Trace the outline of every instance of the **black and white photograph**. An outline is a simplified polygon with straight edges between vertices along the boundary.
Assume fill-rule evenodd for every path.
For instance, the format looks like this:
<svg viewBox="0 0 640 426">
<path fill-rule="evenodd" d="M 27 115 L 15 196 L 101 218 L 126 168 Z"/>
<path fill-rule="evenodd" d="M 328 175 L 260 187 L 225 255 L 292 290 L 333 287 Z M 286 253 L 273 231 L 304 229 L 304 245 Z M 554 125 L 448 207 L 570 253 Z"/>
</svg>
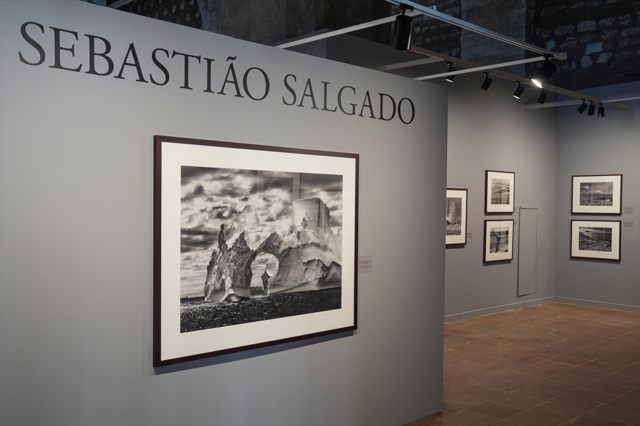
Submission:
<svg viewBox="0 0 640 426">
<path fill-rule="evenodd" d="M 503 261 L 508 261 L 513 259 L 513 234 L 514 220 L 485 220 L 484 251 L 484 263 Z"/>
<path fill-rule="evenodd" d="M 157 359 L 160 364 L 210 355 L 251 346 L 355 327 L 355 243 L 357 188 L 357 158 L 356 154 L 326 153 L 216 142 L 156 137 L 156 156 L 157 195 L 162 201 L 156 211 L 158 239 L 156 246 L 160 271 L 155 285 L 161 300 L 157 307 L 159 343 Z"/>
<path fill-rule="evenodd" d="M 448 188 L 446 192 L 446 246 L 462 245 L 466 244 L 467 214 L 467 189 Z"/>
<path fill-rule="evenodd" d="M 618 174 L 616 175 L 604 175 L 572 176 L 572 214 L 604 214 L 621 215 L 621 203 L 622 175 Z"/>
<path fill-rule="evenodd" d="M 342 175 L 331 175 L 181 166 L 181 333 L 341 308 L 341 253 Z"/>
<path fill-rule="evenodd" d="M 611 260 L 620 260 L 620 221 L 585 221 L 573 220 L 571 223 L 571 257 L 576 258 L 585 258 Z"/>
<path fill-rule="evenodd" d="M 487 170 L 485 173 L 485 213 L 514 213 L 515 172 L 507 172 Z"/>
</svg>

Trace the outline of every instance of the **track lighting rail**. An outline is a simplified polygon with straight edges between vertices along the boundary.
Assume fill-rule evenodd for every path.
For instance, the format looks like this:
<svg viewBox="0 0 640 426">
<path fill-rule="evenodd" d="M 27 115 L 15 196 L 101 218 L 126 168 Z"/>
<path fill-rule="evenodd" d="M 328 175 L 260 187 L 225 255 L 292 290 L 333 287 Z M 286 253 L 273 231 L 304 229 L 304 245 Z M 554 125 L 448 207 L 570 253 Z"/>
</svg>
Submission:
<svg viewBox="0 0 640 426">
<path fill-rule="evenodd" d="M 390 16 L 344 28 L 310 36 L 304 36 L 298 39 L 274 45 L 276 47 L 284 49 L 317 41 L 337 36 L 368 28 L 393 22 L 400 14 L 396 14 Z M 413 11 L 409 11 L 405 14 L 410 17 L 421 15 L 421 12 Z"/>
<path fill-rule="evenodd" d="M 449 72 L 445 72 L 437 74 L 415 77 L 414 79 L 422 81 L 441 78 L 452 75 L 457 75 L 478 72 L 519 65 L 529 63 L 542 61 L 546 60 L 544 56 L 540 56 L 536 57 L 519 60 L 494 64 L 463 69 Z"/>
</svg>

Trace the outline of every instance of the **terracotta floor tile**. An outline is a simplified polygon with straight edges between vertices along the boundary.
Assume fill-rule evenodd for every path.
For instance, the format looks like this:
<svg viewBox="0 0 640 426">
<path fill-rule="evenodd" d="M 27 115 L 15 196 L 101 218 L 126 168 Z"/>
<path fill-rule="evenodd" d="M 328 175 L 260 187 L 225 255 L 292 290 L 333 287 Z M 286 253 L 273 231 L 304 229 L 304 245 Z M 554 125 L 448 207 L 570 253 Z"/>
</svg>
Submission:
<svg viewBox="0 0 640 426">
<path fill-rule="evenodd" d="M 617 403 L 611 402 L 598 406 L 590 410 L 588 414 L 600 418 L 604 418 L 622 422 L 625 423 L 630 423 L 635 422 L 640 423 L 640 407 L 635 408 Z"/>
<path fill-rule="evenodd" d="M 524 411 L 516 415 L 505 419 L 506 421 L 515 425 L 522 426 L 555 426 L 560 424 L 563 422 L 554 417 L 541 413 L 529 411 Z"/>
<path fill-rule="evenodd" d="M 462 426 L 485 426 L 494 425 L 502 419 L 481 413 L 466 410 L 447 416 L 446 420 L 454 424 Z"/>
<path fill-rule="evenodd" d="M 442 413 L 414 422 L 412 426 L 441 425 L 445 426 L 520 425 L 544 426 L 549 425 L 640 425 L 640 314 L 568 304 L 552 303 L 522 309 L 445 323 L 444 408 Z"/>
<path fill-rule="evenodd" d="M 479 405 L 470 408 L 469 411 L 475 412 L 483 414 L 500 419 L 504 419 L 512 416 L 522 411 L 522 410 L 512 407 L 510 407 L 496 400 L 491 401 L 486 401 Z"/>
<path fill-rule="evenodd" d="M 573 421 L 572 424 L 580 426 L 625 426 L 625 423 L 605 418 L 595 417 L 587 414 L 582 416 L 581 416 Z"/>
<path fill-rule="evenodd" d="M 502 404 L 516 409 L 523 410 L 527 409 L 540 404 L 540 401 L 511 393 L 508 393 L 494 400 Z"/>
</svg>

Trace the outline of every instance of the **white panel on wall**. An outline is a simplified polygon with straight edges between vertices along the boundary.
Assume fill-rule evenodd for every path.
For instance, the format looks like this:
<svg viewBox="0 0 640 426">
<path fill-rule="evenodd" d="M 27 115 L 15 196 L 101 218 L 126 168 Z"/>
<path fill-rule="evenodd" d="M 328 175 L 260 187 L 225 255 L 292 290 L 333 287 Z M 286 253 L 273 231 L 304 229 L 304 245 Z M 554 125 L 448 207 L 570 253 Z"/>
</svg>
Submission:
<svg viewBox="0 0 640 426">
<path fill-rule="evenodd" d="M 20 425 L 147 424 L 402 424 L 441 409 L 444 228 L 431 225 L 443 222 L 446 154 L 446 93 L 435 86 L 224 37 L 79 2 L 4 2 L 0 2 L 0 343 L 0 423 Z M 357 333 L 272 347 L 156 370 L 151 367 L 152 329 L 153 134 L 360 153 L 359 252 L 375 260 L 377 267 L 359 277 Z M 384 118 L 391 116 L 390 98 L 397 103 L 409 98 L 416 109 L 413 121 L 408 101 L 402 102 L 402 118 L 380 119 L 380 99 L 385 103 Z M 237 74 L 238 88 L 224 81 L 232 79 L 230 63 Z M 308 81 L 314 93 L 316 105 L 304 94 Z M 343 88 L 343 111 L 337 105 L 339 89 Z M 295 104 L 285 84 L 287 80 L 297 98 Z M 269 93 L 260 101 L 266 90 L 264 75 L 269 76 Z M 373 110 L 366 107 L 368 90 Z"/>
</svg>

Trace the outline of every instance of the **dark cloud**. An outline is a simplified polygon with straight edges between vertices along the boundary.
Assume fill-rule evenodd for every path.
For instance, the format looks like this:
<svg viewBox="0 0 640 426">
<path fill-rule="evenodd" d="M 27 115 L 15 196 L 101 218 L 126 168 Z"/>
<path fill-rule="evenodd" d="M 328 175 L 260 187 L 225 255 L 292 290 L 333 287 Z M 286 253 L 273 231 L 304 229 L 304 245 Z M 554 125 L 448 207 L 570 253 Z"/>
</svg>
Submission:
<svg viewBox="0 0 640 426">
<path fill-rule="evenodd" d="M 213 231 L 202 227 L 197 227 L 195 228 L 181 228 L 181 252 L 186 252 L 207 249 L 217 240 L 218 230 Z"/>
<path fill-rule="evenodd" d="M 302 173 L 300 177 L 300 187 L 302 196 L 306 196 L 308 194 L 312 194 L 321 190 L 327 192 L 342 192 L 343 185 L 342 184 L 342 175 L 316 174 Z"/>
<path fill-rule="evenodd" d="M 217 169 L 203 167 L 185 166 L 181 166 L 181 184 L 184 185 L 190 183 L 193 179 L 198 178 L 211 173 Z"/>
<path fill-rule="evenodd" d="M 184 196 L 181 200 L 184 202 L 184 201 L 188 201 L 200 196 L 204 195 L 204 189 L 202 185 L 197 185 L 194 190 L 190 193 Z"/>
</svg>

